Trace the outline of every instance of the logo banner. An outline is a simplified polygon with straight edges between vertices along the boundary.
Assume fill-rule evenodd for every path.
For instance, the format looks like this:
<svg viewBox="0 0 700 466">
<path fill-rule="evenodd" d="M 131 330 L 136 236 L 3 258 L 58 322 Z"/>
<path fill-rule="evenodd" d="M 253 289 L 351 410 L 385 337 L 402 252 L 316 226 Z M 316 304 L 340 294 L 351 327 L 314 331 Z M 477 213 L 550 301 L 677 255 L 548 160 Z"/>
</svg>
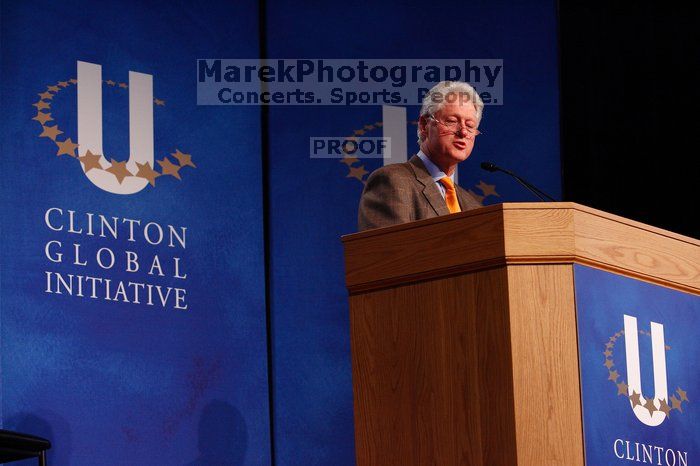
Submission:
<svg viewBox="0 0 700 466">
<path fill-rule="evenodd" d="M 41 2 L 2 2 L 1 128 L 2 222 L 0 301 L 0 391 L 2 428 L 50 438 L 49 465 L 169 465 L 270 464 L 270 451 L 262 217 L 259 107 L 202 109 L 196 105 L 196 85 L 189 70 L 204 51 L 219 54 L 257 51 L 258 6 L 253 2 L 176 7 L 166 2 L 145 3 Z M 194 26 L 206 24 L 207 35 Z"/>
<path fill-rule="evenodd" d="M 644 463 L 657 465 L 684 466 L 697 464 L 700 453 L 700 412 L 696 406 L 694 394 L 700 393 L 700 372 L 696 371 L 700 360 L 700 349 L 697 344 L 697 335 L 700 330 L 697 319 L 700 308 L 700 297 L 582 266 L 575 266 L 575 275 L 586 464 L 592 466 Z"/>
</svg>

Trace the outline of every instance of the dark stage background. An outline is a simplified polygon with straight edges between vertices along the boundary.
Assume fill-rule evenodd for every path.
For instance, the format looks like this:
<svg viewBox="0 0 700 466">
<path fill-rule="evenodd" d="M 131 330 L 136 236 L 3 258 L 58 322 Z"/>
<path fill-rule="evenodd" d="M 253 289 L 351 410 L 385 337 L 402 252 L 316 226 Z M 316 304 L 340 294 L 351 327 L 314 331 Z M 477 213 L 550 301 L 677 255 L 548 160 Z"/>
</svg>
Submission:
<svg viewBox="0 0 700 466">
<path fill-rule="evenodd" d="M 697 7 L 681 8 L 673 4 L 662 4 L 646 0 L 632 4 L 613 2 L 559 2 L 561 66 L 561 108 L 563 187 L 565 199 L 574 201 L 696 238 L 700 237 L 700 224 L 698 220 L 698 183 L 700 176 L 697 159 L 700 52 L 697 37 Z"/>
</svg>

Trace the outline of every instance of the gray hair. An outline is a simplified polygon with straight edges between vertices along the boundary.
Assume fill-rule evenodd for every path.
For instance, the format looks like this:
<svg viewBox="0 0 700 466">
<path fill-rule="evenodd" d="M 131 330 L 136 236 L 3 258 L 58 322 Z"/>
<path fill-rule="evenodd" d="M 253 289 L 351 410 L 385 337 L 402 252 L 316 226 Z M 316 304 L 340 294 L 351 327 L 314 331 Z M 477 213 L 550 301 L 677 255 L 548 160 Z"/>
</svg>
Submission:
<svg viewBox="0 0 700 466">
<path fill-rule="evenodd" d="M 467 83 L 459 81 L 442 81 L 437 84 L 424 96 L 418 119 L 426 115 L 433 115 L 441 109 L 449 100 L 447 95 L 458 95 L 460 102 L 466 95 L 466 100 L 472 101 L 476 110 L 477 121 L 480 122 L 482 116 L 484 105 L 482 100 L 474 88 Z M 423 139 L 419 125 L 417 129 L 418 143 L 422 143 Z"/>
</svg>

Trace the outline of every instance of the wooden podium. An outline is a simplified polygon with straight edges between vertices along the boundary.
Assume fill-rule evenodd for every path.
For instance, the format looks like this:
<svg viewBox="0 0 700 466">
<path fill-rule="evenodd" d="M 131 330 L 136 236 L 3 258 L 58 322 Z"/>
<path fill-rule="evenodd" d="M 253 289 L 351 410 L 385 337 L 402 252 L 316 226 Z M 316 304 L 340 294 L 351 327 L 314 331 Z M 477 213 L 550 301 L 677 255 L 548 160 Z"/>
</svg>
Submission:
<svg viewBox="0 0 700 466">
<path fill-rule="evenodd" d="M 343 236 L 350 309 L 357 465 L 579 466 L 584 464 L 583 434 L 573 264 L 581 264 L 700 295 L 700 241 L 572 203 L 525 203 L 494 205 L 477 210 Z"/>
</svg>

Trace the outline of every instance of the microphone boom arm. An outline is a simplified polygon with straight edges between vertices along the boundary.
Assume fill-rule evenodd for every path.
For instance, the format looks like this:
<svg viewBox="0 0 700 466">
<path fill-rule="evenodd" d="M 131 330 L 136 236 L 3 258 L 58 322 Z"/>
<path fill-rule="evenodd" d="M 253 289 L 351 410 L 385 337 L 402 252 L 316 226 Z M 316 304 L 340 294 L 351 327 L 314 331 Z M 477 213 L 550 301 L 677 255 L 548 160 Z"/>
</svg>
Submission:
<svg viewBox="0 0 700 466">
<path fill-rule="evenodd" d="M 500 171 L 510 176 L 511 176 L 523 186 L 534 194 L 542 201 L 548 201 L 556 202 L 556 199 L 550 196 L 538 188 L 519 176 L 508 170 L 502 168 L 490 162 L 482 162 L 481 168 L 489 172 Z"/>
</svg>

